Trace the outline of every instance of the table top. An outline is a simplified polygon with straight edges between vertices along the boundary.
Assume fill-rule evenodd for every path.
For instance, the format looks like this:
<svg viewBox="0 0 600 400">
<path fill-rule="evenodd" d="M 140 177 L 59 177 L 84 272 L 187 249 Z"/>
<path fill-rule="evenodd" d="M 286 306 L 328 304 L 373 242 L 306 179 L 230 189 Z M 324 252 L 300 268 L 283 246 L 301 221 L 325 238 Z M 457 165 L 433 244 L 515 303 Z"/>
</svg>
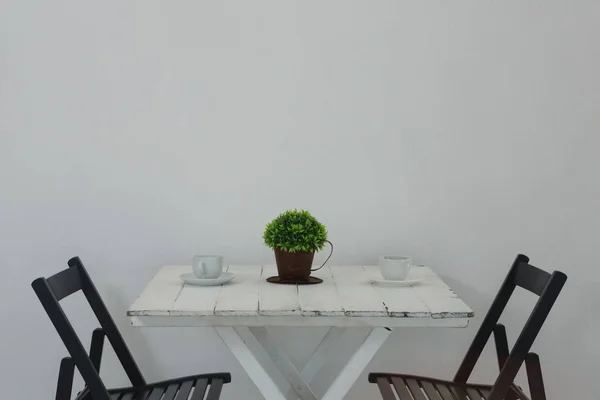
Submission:
<svg viewBox="0 0 600 400">
<path fill-rule="evenodd" d="M 465 327 L 474 313 L 429 267 L 417 266 L 412 268 L 407 279 L 423 279 L 417 285 L 405 287 L 390 287 L 372 283 L 372 279 L 382 279 L 377 266 L 336 266 L 326 267 L 311 274 L 323 279 L 323 283 L 315 285 L 286 285 L 267 283 L 266 278 L 277 274 L 275 265 L 257 266 L 232 265 L 224 269 L 235 275 L 235 280 L 222 286 L 204 287 L 185 284 L 178 276 L 191 271 L 191 266 L 166 266 L 161 268 L 126 313 L 134 326 L 308 326 L 433 327 Z"/>
</svg>

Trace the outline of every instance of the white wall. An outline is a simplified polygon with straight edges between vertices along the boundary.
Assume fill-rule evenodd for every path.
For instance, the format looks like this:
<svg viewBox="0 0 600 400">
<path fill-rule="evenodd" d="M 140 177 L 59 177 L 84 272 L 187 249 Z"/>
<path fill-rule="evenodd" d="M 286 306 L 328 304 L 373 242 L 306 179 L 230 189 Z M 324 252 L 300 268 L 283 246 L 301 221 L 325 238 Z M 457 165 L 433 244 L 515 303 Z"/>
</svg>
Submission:
<svg viewBox="0 0 600 400">
<path fill-rule="evenodd" d="M 468 330 L 399 330 L 367 369 L 401 371 L 451 377 L 515 254 L 524 251 L 540 268 L 564 270 L 570 278 L 534 349 L 540 353 L 551 399 L 567 399 L 574 390 L 582 399 L 594 398 L 599 360 L 598 273 L 600 104 L 599 2 L 592 1 L 478 1 L 449 2 L 365 1 L 297 2 L 268 1 L 192 2 L 90 2 L 4 0 L 0 17 L 0 301 L 3 322 L 0 337 L 0 376 L 3 398 L 52 398 L 59 358 L 66 354 L 28 284 L 37 276 L 56 273 L 70 256 L 81 255 L 149 379 L 203 371 L 232 370 L 235 382 L 227 387 L 225 399 L 259 399 L 258 392 L 211 330 L 132 329 L 123 314 L 159 265 L 186 262 L 194 252 L 221 252 L 232 262 L 272 262 L 260 239 L 265 223 L 288 207 L 308 208 L 328 226 L 336 251 L 333 262 L 371 262 L 381 252 L 402 252 L 434 267 L 479 314 Z M 506 319 L 512 342 L 534 298 L 519 294 Z M 299 360 L 323 331 L 282 331 Z M 76 308 L 77 299 L 67 299 L 66 306 L 86 337 L 94 325 L 88 310 Z M 371 398 L 376 391 L 363 376 L 348 399 Z M 486 381 L 496 372 L 491 350 L 475 376 Z M 124 383 L 124 377 L 109 358 L 103 372 L 110 384 Z"/>
</svg>

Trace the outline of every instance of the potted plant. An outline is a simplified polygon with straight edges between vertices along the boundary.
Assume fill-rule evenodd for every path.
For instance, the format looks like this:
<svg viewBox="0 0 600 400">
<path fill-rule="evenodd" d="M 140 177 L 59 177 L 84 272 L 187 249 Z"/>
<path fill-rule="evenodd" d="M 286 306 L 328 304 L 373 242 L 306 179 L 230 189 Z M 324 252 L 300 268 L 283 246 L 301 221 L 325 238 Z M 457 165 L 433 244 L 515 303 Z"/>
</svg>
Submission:
<svg viewBox="0 0 600 400">
<path fill-rule="evenodd" d="M 268 278 L 269 282 L 280 283 L 319 283 L 323 281 L 310 275 L 311 271 L 315 271 L 323 267 L 330 257 L 333 251 L 333 245 L 327 238 L 328 233 L 324 225 L 320 222 L 307 211 L 293 209 L 281 214 L 267 225 L 263 235 L 264 243 L 274 251 L 279 276 Z M 322 250 L 326 242 L 331 245 L 331 252 L 321 267 L 311 270 L 315 252 Z"/>
</svg>

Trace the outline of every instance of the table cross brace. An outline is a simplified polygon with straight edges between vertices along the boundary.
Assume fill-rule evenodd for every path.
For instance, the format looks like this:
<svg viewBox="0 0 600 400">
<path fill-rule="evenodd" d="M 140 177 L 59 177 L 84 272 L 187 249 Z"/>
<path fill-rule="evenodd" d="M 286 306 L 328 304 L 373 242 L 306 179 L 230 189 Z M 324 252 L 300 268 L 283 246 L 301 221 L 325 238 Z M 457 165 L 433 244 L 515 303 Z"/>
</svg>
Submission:
<svg viewBox="0 0 600 400">
<path fill-rule="evenodd" d="M 300 372 L 293 364 L 282 350 L 275 343 L 265 327 L 216 327 L 215 329 L 242 367 L 248 374 L 264 397 L 269 400 L 318 400 L 310 385 L 332 351 L 341 338 L 347 328 L 337 327 L 330 328 Z M 342 369 L 322 398 L 324 400 L 340 400 L 345 396 L 366 366 L 391 333 L 389 328 L 372 328 L 361 345 Z M 251 333 L 257 341 L 262 351 L 267 354 L 271 360 L 290 385 L 286 396 L 257 359 L 257 351 L 253 352 L 243 338 L 243 333 L 248 331 Z"/>
</svg>

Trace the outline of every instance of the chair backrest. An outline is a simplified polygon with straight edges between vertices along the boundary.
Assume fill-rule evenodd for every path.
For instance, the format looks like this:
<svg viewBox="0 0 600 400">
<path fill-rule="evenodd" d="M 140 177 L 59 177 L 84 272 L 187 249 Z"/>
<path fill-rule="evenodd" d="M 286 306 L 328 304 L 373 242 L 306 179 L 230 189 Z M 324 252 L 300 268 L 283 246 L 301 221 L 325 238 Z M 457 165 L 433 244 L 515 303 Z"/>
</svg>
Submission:
<svg viewBox="0 0 600 400">
<path fill-rule="evenodd" d="M 145 381 L 129 350 L 105 305 L 79 258 L 75 257 L 68 261 L 68 268 L 48 278 L 38 278 L 32 282 L 32 286 L 74 362 L 92 395 L 95 400 L 110 400 L 107 389 L 101 379 L 94 363 L 88 354 L 59 303 L 64 298 L 80 290 L 82 291 L 130 380 L 133 386 L 145 386 Z"/>
<path fill-rule="evenodd" d="M 485 317 L 477 333 L 454 378 L 454 382 L 465 383 L 469 377 L 485 346 L 497 325 L 499 319 L 516 287 L 518 286 L 540 296 L 507 358 L 501 361 L 501 370 L 487 399 L 504 399 L 508 392 L 533 343 L 568 278 L 564 273 L 556 271 L 551 274 L 535 267 L 529 263 L 529 258 L 524 255 L 518 255 Z"/>
</svg>

